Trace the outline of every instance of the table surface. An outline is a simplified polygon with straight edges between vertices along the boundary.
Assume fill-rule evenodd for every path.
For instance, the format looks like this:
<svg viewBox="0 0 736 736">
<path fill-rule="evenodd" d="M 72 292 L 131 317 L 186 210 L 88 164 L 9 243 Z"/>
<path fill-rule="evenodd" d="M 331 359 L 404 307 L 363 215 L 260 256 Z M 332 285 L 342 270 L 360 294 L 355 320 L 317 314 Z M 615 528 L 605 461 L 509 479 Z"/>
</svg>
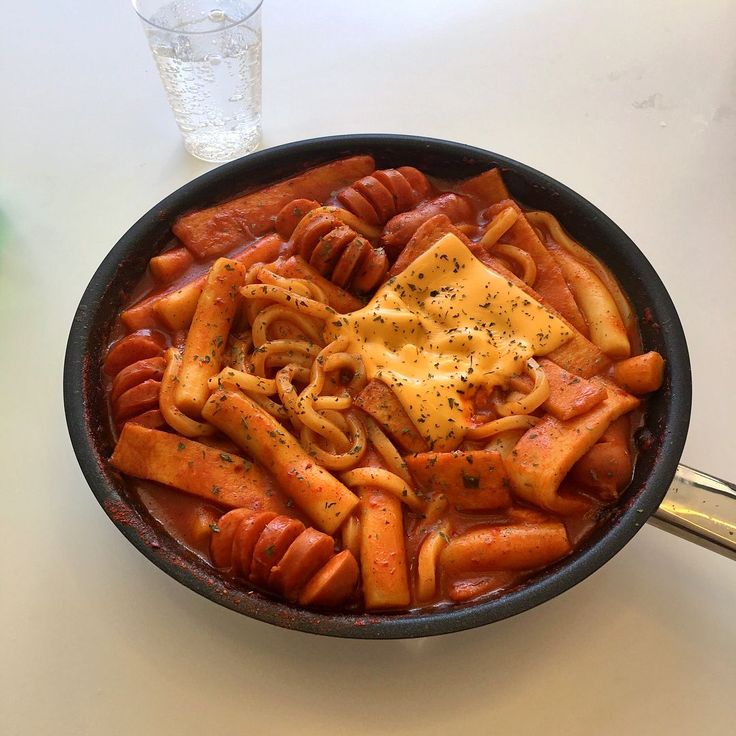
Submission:
<svg viewBox="0 0 736 736">
<path fill-rule="evenodd" d="M 137 552 L 109 522 L 85 484 L 67 438 L 61 396 L 62 359 L 68 330 L 80 295 L 99 262 L 130 224 L 168 193 L 211 167 L 185 154 L 142 34 L 128 2 L 16 3 L 4 10 L 0 40 L 0 306 L 3 502 L 0 542 L 0 732 L 7 734 L 227 733 L 233 727 L 259 734 L 372 733 L 426 734 L 498 732 L 564 734 L 733 734 L 736 727 L 736 564 L 648 526 L 600 572 L 551 602 L 507 621 L 467 632 L 421 640 L 371 642 L 337 640 L 281 630 L 220 608 L 168 578 Z M 551 174 L 594 202 L 624 228 L 657 269 L 676 303 L 690 343 L 695 403 L 683 462 L 722 477 L 736 479 L 734 366 L 736 149 L 736 5 L 727 0 L 693 3 L 652 0 L 454 2 L 295 3 L 267 0 L 264 10 L 264 145 L 346 132 L 401 132 L 459 140 L 505 154 Z"/>
</svg>

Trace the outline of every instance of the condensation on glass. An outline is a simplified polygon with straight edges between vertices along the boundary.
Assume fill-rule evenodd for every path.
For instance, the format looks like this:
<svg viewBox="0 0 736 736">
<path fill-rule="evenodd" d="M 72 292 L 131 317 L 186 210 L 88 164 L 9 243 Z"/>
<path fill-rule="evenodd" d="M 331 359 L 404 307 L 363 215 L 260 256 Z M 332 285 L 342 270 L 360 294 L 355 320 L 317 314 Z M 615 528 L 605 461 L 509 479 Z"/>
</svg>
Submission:
<svg viewBox="0 0 736 736">
<path fill-rule="evenodd" d="M 212 162 L 227 161 L 255 150 L 261 139 L 261 0 L 133 0 L 134 7 L 141 19 L 147 39 L 187 151 L 195 157 Z"/>
</svg>

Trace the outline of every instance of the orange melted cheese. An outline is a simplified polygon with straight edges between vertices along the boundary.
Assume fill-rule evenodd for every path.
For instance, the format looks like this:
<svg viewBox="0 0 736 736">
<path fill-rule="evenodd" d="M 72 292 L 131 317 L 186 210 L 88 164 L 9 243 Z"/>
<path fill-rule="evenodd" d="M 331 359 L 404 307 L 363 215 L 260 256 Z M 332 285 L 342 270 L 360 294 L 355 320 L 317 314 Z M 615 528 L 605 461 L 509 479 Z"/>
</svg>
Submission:
<svg viewBox="0 0 736 736">
<path fill-rule="evenodd" d="M 448 234 L 412 263 L 406 270 L 383 285 L 365 308 L 342 316 L 330 326 L 331 338 L 344 337 L 350 342 L 347 351 L 361 354 L 369 378 L 383 381 L 393 390 L 419 431 L 435 450 L 447 450 L 457 448 L 470 424 L 470 397 L 479 387 L 503 386 L 509 378 L 524 371 L 528 359 L 535 355 L 546 355 L 572 336 L 564 322 L 516 286 L 481 263 L 455 235 Z"/>
</svg>

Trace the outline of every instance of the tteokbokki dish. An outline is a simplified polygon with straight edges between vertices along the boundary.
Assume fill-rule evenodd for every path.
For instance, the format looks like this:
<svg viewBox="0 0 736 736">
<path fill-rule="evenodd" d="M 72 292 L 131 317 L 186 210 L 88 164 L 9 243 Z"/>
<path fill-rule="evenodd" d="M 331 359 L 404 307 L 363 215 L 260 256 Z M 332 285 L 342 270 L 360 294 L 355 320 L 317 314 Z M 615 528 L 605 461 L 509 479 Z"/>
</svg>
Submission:
<svg viewBox="0 0 736 736">
<path fill-rule="evenodd" d="M 242 584 L 304 607 L 351 611 L 398 611 L 425 609 L 501 594 L 580 547 L 630 483 L 635 460 L 634 433 L 642 422 L 645 395 L 661 386 L 665 362 L 657 352 L 641 353 L 635 315 L 611 273 L 546 212 L 529 211 L 510 197 L 497 168 L 460 182 L 437 181 L 413 167 L 377 170 L 371 156 L 356 156 L 329 163 L 224 203 L 180 217 L 173 225 L 174 245 L 150 260 L 148 271 L 118 319 L 104 365 L 116 445 L 110 461 L 170 535 Z"/>
</svg>

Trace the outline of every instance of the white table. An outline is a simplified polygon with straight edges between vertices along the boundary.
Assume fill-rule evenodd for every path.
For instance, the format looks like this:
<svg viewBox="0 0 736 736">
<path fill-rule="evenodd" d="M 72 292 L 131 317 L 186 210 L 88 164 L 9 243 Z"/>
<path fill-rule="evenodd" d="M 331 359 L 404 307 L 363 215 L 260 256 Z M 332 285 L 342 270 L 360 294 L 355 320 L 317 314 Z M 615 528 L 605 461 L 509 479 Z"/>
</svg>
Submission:
<svg viewBox="0 0 736 736">
<path fill-rule="evenodd" d="M 185 154 L 136 18 L 126 2 L 46 3 L 40 10 L 21 2 L 4 7 L 0 29 L 0 281 L 2 531 L 0 545 L 0 734 L 365 734 L 532 733 L 559 734 L 734 734 L 736 720 L 736 564 L 648 526 L 610 563 L 574 590 L 511 620 L 464 633 L 423 640 L 379 642 L 336 640 L 281 630 L 220 608 L 168 578 L 135 550 L 109 522 L 86 486 L 67 439 L 61 396 L 62 353 L 77 301 L 97 265 L 126 228 L 159 199 L 210 167 Z M 726 478 L 736 479 L 735 427 L 736 127 L 736 6 L 727 0 L 690 3 L 669 0 L 389 2 L 265 0 L 264 145 L 342 132 L 403 132 L 451 138 L 501 152 L 554 175 L 601 207 L 631 235 L 667 283 L 688 334 L 694 373 L 694 408 L 684 462 Z"/>
</svg>

